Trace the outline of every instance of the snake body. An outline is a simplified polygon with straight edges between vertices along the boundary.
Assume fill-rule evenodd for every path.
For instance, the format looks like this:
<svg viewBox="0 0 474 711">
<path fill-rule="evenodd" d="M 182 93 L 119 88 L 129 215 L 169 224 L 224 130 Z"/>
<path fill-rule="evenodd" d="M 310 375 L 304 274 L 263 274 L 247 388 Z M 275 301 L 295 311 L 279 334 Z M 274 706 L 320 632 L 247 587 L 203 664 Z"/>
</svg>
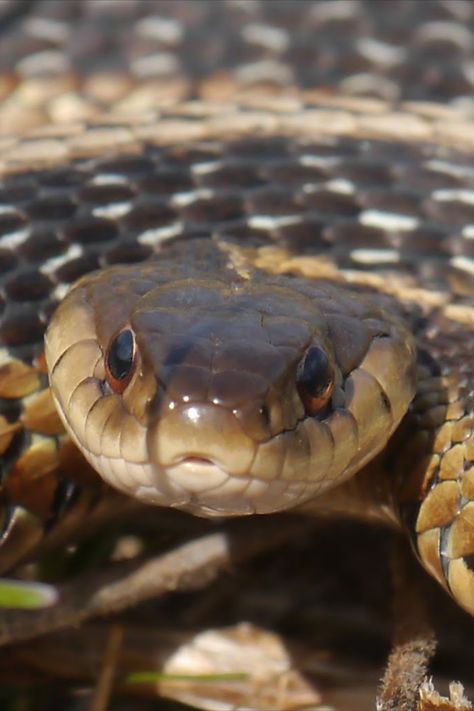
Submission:
<svg viewBox="0 0 474 711">
<path fill-rule="evenodd" d="M 53 396 L 64 424 L 91 465 L 114 487 L 145 502 L 175 506 L 205 516 L 271 512 L 319 501 L 350 510 L 357 500 L 410 529 L 423 566 L 474 616 L 474 473 L 473 386 L 474 344 L 472 240 L 472 125 L 468 109 L 429 104 L 395 106 L 383 101 L 301 91 L 276 95 L 270 92 L 182 101 L 134 116 L 117 113 L 85 123 L 57 124 L 24 137 L 7 133 L 2 141 L 1 236 L 3 365 L 0 374 L 4 507 L 3 568 L 26 555 L 43 534 L 43 524 L 80 518 L 94 504 L 69 497 L 73 480 L 84 476 L 64 437 L 47 392 L 42 336 L 57 303 L 72 283 L 79 280 L 59 306 L 46 334 L 46 353 Z M 111 346 L 124 331 L 129 339 L 130 372 L 110 365 Z M 329 3 L 302 4 L 293 10 L 301 23 L 310 9 L 319 24 Z M 246 19 L 243 32 L 274 44 L 284 36 L 254 29 Z M 277 23 L 289 23 L 285 3 L 273 3 Z M 462 41 L 451 25 L 445 32 L 448 44 Z M 419 96 L 408 81 L 407 98 Z M 387 78 L 376 85 L 388 91 Z M 295 74 L 305 65 L 294 60 Z"/>
</svg>

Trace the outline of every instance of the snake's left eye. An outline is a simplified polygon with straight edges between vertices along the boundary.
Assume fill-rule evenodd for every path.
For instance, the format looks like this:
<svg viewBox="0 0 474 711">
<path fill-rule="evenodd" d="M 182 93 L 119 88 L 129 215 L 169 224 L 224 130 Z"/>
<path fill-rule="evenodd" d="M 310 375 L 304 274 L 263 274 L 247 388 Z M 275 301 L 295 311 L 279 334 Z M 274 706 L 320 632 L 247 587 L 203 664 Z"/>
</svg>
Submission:
<svg viewBox="0 0 474 711">
<path fill-rule="evenodd" d="M 118 334 L 111 342 L 108 349 L 106 357 L 106 368 L 107 380 L 113 391 L 117 393 L 122 393 L 130 381 L 133 374 L 135 361 L 135 340 L 133 332 L 129 329 L 125 329 Z"/>
<path fill-rule="evenodd" d="M 297 371 L 296 380 L 298 392 L 305 408 L 306 414 L 310 416 L 314 416 L 322 412 L 329 403 L 334 387 L 334 370 L 325 352 L 320 348 L 315 346 L 310 348 L 307 352 Z"/>
</svg>

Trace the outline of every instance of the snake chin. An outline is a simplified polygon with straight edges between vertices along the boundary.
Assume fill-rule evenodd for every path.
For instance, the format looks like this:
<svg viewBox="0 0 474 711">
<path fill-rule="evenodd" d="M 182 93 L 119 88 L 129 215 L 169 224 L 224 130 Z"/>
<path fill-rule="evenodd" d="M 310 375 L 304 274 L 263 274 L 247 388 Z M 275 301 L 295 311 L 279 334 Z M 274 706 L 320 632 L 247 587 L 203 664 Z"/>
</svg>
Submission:
<svg viewBox="0 0 474 711">
<path fill-rule="evenodd" d="M 150 463 L 134 463 L 101 455 L 95 455 L 83 448 L 76 440 L 85 457 L 94 468 L 101 473 L 102 478 L 115 488 L 148 504 L 176 508 L 201 517 L 231 517 L 270 513 L 291 508 L 308 498 L 310 487 L 303 481 L 291 482 L 279 480 L 268 480 L 250 476 L 241 476 L 230 473 L 223 467 L 211 460 L 193 456 L 184 457 L 175 465 L 164 467 Z"/>
<path fill-rule="evenodd" d="M 292 498 L 292 494 L 287 492 L 288 486 L 285 482 L 267 481 L 252 477 L 234 475 L 217 463 L 207 459 L 190 456 L 171 466 L 162 468 L 155 467 L 154 475 L 155 487 L 148 485 L 137 487 L 133 493 L 136 498 L 149 502 L 152 496 L 158 504 L 166 497 L 167 504 L 201 517 L 231 517 L 273 512 L 282 508 L 288 508 L 289 502 L 288 495 Z"/>
</svg>

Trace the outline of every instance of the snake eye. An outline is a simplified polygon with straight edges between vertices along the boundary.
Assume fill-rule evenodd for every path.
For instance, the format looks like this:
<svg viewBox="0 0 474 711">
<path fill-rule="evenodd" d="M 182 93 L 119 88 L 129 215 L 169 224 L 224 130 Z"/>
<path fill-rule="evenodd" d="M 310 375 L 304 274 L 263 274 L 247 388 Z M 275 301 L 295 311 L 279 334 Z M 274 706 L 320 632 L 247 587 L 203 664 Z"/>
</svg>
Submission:
<svg viewBox="0 0 474 711">
<path fill-rule="evenodd" d="M 334 370 L 325 352 L 320 347 L 312 347 L 307 352 L 304 359 L 300 364 L 297 372 L 296 379 L 297 389 L 304 406 L 307 415 L 312 416 L 316 415 L 322 411 L 329 402 L 334 388 Z"/>
<path fill-rule="evenodd" d="M 129 329 L 121 331 L 111 342 L 106 357 L 106 368 L 107 380 L 113 391 L 117 393 L 122 393 L 130 381 L 134 369 L 135 357 L 135 340 L 133 332 Z"/>
</svg>

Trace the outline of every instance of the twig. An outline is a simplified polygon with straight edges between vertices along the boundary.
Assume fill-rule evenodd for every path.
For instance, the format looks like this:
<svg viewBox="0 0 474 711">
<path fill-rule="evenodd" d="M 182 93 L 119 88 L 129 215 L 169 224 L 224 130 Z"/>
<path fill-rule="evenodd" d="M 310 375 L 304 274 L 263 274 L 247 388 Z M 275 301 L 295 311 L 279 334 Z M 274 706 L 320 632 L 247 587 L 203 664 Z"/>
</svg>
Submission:
<svg viewBox="0 0 474 711">
<path fill-rule="evenodd" d="M 417 573 L 413 571 L 413 563 L 403 542 L 397 542 L 393 557 L 394 611 L 394 621 L 395 625 L 393 647 L 389 657 L 377 700 L 377 711 L 416 711 L 420 688 L 427 675 L 428 666 L 436 650 L 436 639 L 428 618 L 427 611 L 418 586 Z"/>
<path fill-rule="evenodd" d="M 304 517 L 286 518 L 283 526 L 281 517 L 261 519 L 245 519 L 231 522 L 217 532 L 202 536 L 178 546 L 173 550 L 150 558 L 113 564 L 104 571 L 97 571 L 79 576 L 71 583 L 58 587 L 59 601 L 54 607 L 35 611 L 12 610 L 4 613 L 0 623 L 0 645 L 10 644 L 80 623 L 95 616 L 115 613 L 148 599 L 160 596 L 170 591 L 196 589 L 204 586 L 216 578 L 221 571 L 235 562 L 246 559 L 270 549 L 309 529 L 312 525 Z"/>
<path fill-rule="evenodd" d="M 449 685 L 449 697 L 441 696 L 436 690 L 430 679 L 422 684 L 420 691 L 420 702 L 417 711 L 472 711 L 473 705 L 465 695 L 463 685 L 458 682 L 451 682 Z"/>
<path fill-rule="evenodd" d="M 102 666 L 99 673 L 88 711 L 105 711 L 108 707 L 111 695 L 119 656 L 122 645 L 124 633 L 123 626 L 114 623 L 110 628 L 103 656 Z"/>
</svg>

